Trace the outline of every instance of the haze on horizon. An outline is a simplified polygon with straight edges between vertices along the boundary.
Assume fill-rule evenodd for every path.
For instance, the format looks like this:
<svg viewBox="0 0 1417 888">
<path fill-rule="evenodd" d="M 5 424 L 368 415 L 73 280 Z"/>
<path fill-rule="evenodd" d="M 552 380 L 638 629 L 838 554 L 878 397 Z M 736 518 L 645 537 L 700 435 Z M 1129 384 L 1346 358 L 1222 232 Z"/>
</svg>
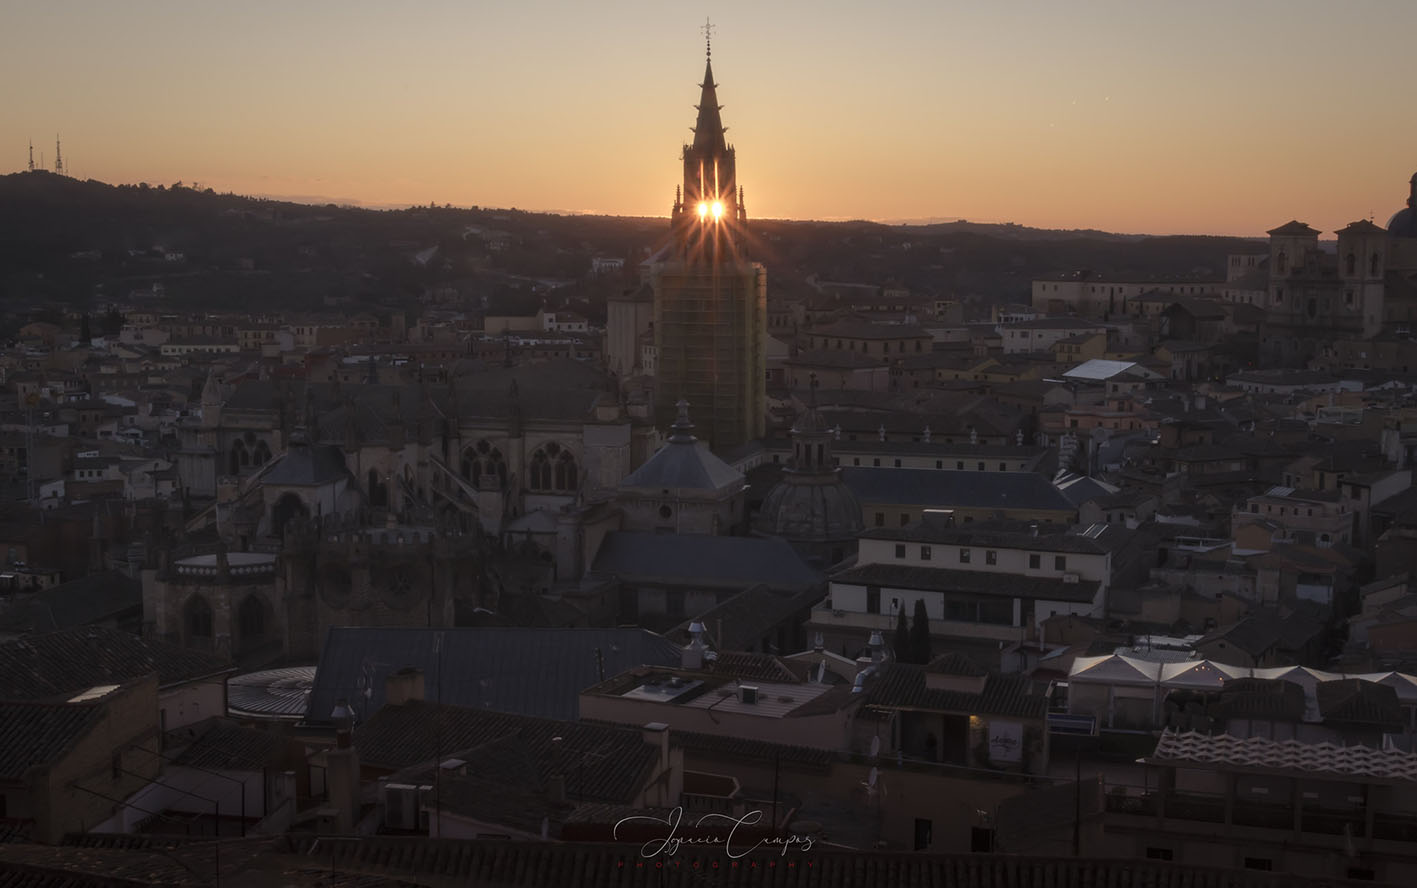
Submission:
<svg viewBox="0 0 1417 888">
<path fill-rule="evenodd" d="M 1294 217 L 1327 232 L 1370 215 L 1380 225 L 1402 207 L 1417 158 L 1407 65 L 1417 6 L 1403 0 L 1178 3 L 1026 0 L 990 5 L 933 2 L 752 4 L 526 2 L 478 5 L 441 0 L 400 7 L 368 0 L 234 3 L 135 0 L 120 4 L 9 4 L 0 38 L 0 73 L 9 97 L 0 124 L 0 173 L 23 169 L 29 140 L 51 165 L 56 132 L 73 175 L 110 182 L 195 183 L 221 191 L 402 206 L 436 203 L 637 216 L 667 215 L 703 71 L 703 14 L 714 17 L 714 71 L 751 218 L 1006 221 L 1043 228 L 1093 228 L 1117 232 L 1257 235 Z"/>
</svg>

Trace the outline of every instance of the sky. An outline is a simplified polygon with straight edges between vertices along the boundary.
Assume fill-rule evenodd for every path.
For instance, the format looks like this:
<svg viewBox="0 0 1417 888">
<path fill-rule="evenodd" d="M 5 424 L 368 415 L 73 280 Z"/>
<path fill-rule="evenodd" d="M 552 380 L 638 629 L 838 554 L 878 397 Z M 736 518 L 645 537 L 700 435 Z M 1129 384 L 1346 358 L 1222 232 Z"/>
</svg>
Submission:
<svg viewBox="0 0 1417 888">
<path fill-rule="evenodd" d="M 958 220 L 1125 232 L 1256 235 L 1296 217 L 1328 232 L 1369 216 L 1381 224 L 1404 204 L 1417 162 L 1417 114 L 1413 114 L 1412 35 L 1417 34 L 1417 3 L 1410 0 L 1190 0 L 933 2 L 680 2 L 291 0 L 124 0 L 120 3 L 0 0 L 0 173 L 25 169 L 29 141 L 52 167 L 56 133 L 72 175 L 116 183 L 185 183 L 240 193 L 388 207 L 430 203 L 656 217 L 668 214 L 704 71 L 704 18 L 712 17 L 714 75 L 750 218 Z"/>
</svg>

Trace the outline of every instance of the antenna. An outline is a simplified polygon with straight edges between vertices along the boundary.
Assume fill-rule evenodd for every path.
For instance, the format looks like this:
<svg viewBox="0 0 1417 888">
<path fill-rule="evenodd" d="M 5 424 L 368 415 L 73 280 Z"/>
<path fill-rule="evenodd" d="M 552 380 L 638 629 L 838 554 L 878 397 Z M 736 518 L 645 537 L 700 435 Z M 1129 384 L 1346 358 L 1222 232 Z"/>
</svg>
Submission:
<svg viewBox="0 0 1417 888">
<path fill-rule="evenodd" d="M 29 142 L 28 171 L 33 172 L 35 169 L 34 152 L 32 139 Z"/>
<path fill-rule="evenodd" d="M 58 136 L 56 133 L 56 158 L 54 172 L 59 175 L 65 175 L 65 168 L 61 150 L 61 144 Z"/>
</svg>

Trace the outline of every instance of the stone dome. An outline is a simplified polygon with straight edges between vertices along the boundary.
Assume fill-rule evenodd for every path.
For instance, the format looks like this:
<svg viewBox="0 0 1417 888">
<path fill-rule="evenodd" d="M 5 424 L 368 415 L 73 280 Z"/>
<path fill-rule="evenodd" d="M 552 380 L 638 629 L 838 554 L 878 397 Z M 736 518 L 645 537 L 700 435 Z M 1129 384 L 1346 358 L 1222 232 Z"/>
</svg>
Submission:
<svg viewBox="0 0 1417 888">
<path fill-rule="evenodd" d="M 1388 234 L 1394 237 L 1417 238 L 1417 174 L 1414 174 L 1409 183 L 1410 187 L 1410 192 L 1406 208 L 1393 215 L 1389 221 L 1387 227 Z"/>
<path fill-rule="evenodd" d="M 830 476 L 809 476 L 787 475 L 767 493 L 756 520 L 754 530 L 761 534 L 781 537 L 791 542 L 822 542 L 854 539 L 863 529 L 863 515 L 861 506 L 854 494 L 835 472 Z"/>
</svg>

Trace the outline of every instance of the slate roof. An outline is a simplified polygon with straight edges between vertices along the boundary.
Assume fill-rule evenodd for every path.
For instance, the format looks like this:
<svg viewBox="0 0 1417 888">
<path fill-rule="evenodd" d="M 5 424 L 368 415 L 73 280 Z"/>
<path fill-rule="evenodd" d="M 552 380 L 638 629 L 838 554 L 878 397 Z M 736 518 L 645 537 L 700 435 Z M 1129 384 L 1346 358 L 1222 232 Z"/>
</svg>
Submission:
<svg viewBox="0 0 1417 888">
<path fill-rule="evenodd" d="M 141 582 L 118 571 L 102 571 L 37 592 L 25 602 L 6 613 L 0 624 L 7 629 L 44 633 L 134 615 L 135 623 L 141 619 L 142 599 Z"/>
<path fill-rule="evenodd" d="M 269 486 L 319 486 L 335 482 L 350 475 L 341 449 L 335 445 L 293 443 L 285 452 L 276 458 L 276 463 L 262 476 L 262 482 Z"/>
<path fill-rule="evenodd" d="M 615 576 L 627 582 L 663 582 L 705 587 L 765 585 L 775 589 L 800 590 L 821 582 L 821 574 L 808 566 L 790 544 L 780 539 L 724 536 L 663 534 L 622 531 L 607 534 L 592 564 L 591 573 L 602 576 Z"/>
<path fill-rule="evenodd" d="M 1051 553 L 1103 554 L 1120 550 L 1131 541 L 1134 533 L 1121 526 L 1103 525 L 1100 533 L 1087 536 L 1072 532 L 1065 526 L 1054 524 L 1037 524 L 1038 534 L 1034 534 L 1032 525 L 1017 521 L 996 521 L 955 524 L 928 515 L 924 520 L 912 523 L 902 528 L 873 528 L 863 533 L 863 538 L 964 546 L 979 548 L 1012 548 Z"/>
<path fill-rule="evenodd" d="M 259 771 L 274 764 L 284 749 L 285 737 L 281 733 L 246 728 L 230 722 L 213 719 L 203 734 L 179 753 L 173 763 L 177 766 L 229 771 Z"/>
<path fill-rule="evenodd" d="M 1304 688 L 1299 684 L 1283 680 L 1240 677 L 1225 682 L 1219 700 L 1212 709 L 1216 719 L 1265 719 L 1297 723 L 1303 719 L 1307 706 Z"/>
<path fill-rule="evenodd" d="M 1094 602 L 1101 584 L 1095 581 L 1064 582 L 1061 578 L 1028 577 L 996 572 L 970 571 L 902 564 L 875 563 L 851 568 L 833 576 L 834 583 L 972 594 L 984 596 L 1084 603 Z"/>
<path fill-rule="evenodd" d="M 0 702 L 0 780 L 21 780 L 30 769 L 48 764 L 61 756 L 74 743 L 87 733 L 102 715 L 102 706 L 94 705 Z"/>
<path fill-rule="evenodd" d="M 842 469 L 842 478 L 863 504 L 882 503 L 940 508 L 982 509 L 1015 509 L 1072 512 L 1075 506 L 1054 487 L 1045 476 L 1032 472 L 989 472 L 896 468 L 850 467 Z"/>
<path fill-rule="evenodd" d="M 667 443 L 637 469 L 624 478 L 618 485 L 619 489 L 682 490 L 695 490 L 715 492 L 739 489 L 746 483 L 743 473 L 724 462 L 710 450 L 707 443 L 697 439 L 685 429 L 671 436 Z"/>
<path fill-rule="evenodd" d="M 868 681 L 866 705 L 878 708 L 916 710 L 1042 719 L 1048 711 L 1048 698 L 1042 694 L 1034 694 L 1032 681 L 1020 674 L 989 673 L 982 692 L 928 688 L 926 681 L 927 667 L 893 662 Z"/>
<path fill-rule="evenodd" d="M 495 627 L 446 629 L 355 627 L 332 627 L 327 636 L 309 699 L 307 720 L 324 723 L 340 698 L 347 699 L 358 713 L 374 713 L 385 701 L 385 680 L 390 673 L 412 665 L 424 671 L 426 700 L 550 718 L 576 719 L 580 692 L 599 681 L 602 667 L 607 678 L 641 665 L 680 666 L 681 648 L 659 635 L 639 628 L 622 629 L 522 628 Z M 441 653 L 434 649 L 442 637 Z"/>
<path fill-rule="evenodd" d="M 97 685 L 119 683 L 155 672 L 162 688 L 232 671 L 232 667 L 216 656 L 155 640 L 146 640 L 122 631 L 93 626 L 87 626 L 20 638 L 0 644 L 0 699 L 19 700 L 41 700 L 61 698 Z"/>
<path fill-rule="evenodd" d="M 753 586 L 695 615 L 665 635 L 677 643 L 687 644 L 689 640 L 688 627 L 694 620 L 702 621 L 716 648 L 723 651 L 738 651 L 757 646 L 771 631 L 800 612 L 809 609 L 825 596 L 825 590 L 817 585 L 796 594 L 786 594 L 774 591 L 765 586 Z"/>
<path fill-rule="evenodd" d="M 354 742 L 363 763 L 370 767 L 397 770 L 436 759 L 447 760 L 454 750 L 464 750 L 512 736 L 535 762 L 542 780 L 554 774 L 568 775 L 568 787 L 578 782 L 577 793 L 592 801 L 619 803 L 632 801 L 655 766 L 659 750 L 645 741 L 639 730 L 584 722 L 563 721 L 497 713 L 466 707 L 413 702 L 382 708 L 354 731 Z"/>
</svg>

